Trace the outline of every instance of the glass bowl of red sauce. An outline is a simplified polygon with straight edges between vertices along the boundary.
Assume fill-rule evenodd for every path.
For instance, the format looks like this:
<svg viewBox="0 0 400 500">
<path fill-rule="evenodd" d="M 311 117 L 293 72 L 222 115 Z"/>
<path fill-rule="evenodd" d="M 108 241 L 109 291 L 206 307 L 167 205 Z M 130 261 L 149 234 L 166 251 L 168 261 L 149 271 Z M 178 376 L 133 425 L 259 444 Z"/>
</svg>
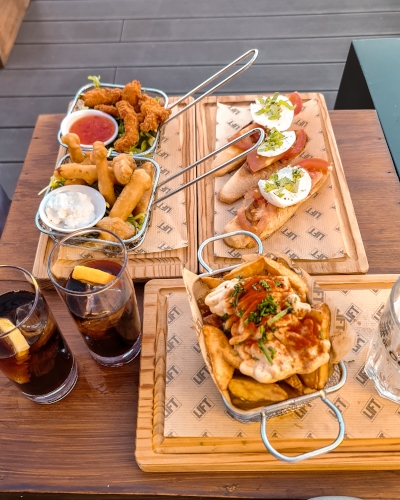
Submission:
<svg viewBox="0 0 400 500">
<path fill-rule="evenodd" d="M 70 132 L 79 135 L 81 147 L 85 149 L 92 149 L 94 142 L 100 141 L 107 145 L 111 143 L 117 138 L 118 132 L 118 123 L 113 117 L 101 111 L 89 109 L 91 110 L 82 110 L 76 111 L 66 116 L 62 122 L 61 127 L 62 134 L 64 135 Z"/>
</svg>

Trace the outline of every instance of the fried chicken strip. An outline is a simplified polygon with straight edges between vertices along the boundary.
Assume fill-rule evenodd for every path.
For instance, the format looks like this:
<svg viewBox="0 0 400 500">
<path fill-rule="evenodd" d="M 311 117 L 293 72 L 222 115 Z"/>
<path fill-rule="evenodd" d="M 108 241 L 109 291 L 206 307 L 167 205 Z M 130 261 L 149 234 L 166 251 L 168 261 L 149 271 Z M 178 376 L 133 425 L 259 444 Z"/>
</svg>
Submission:
<svg viewBox="0 0 400 500">
<path fill-rule="evenodd" d="M 89 91 L 81 97 L 87 107 L 93 108 L 98 105 L 113 105 L 121 100 L 122 90 L 119 88 L 96 88 Z"/>
<path fill-rule="evenodd" d="M 122 91 L 122 100 L 126 101 L 134 107 L 138 105 L 138 101 L 141 96 L 141 85 L 139 81 L 134 80 L 133 82 L 127 84 Z"/>
<path fill-rule="evenodd" d="M 124 100 L 117 103 L 116 105 L 119 112 L 120 116 L 124 121 L 125 134 L 119 139 L 114 143 L 115 150 L 121 153 L 124 152 L 128 152 L 131 146 L 135 145 L 139 139 L 139 123 L 137 115 L 134 109 L 127 101 Z"/>
<path fill-rule="evenodd" d="M 144 117 L 144 121 L 140 125 L 140 129 L 145 132 L 152 130 L 157 130 L 159 123 L 164 123 L 168 119 L 171 114 L 172 110 L 162 107 L 155 99 L 151 97 L 144 93 L 139 100 L 140 107 L 141 113 Z"/>
<path fill-rule="evenodd" d="M 115 118 L 119 118 L 120 116 L 118 110 L 115 106 L 103 104 L 99 104 L 101 105 L 96 105 L 94 108 L 97 110 L 99 110 L 112 116 Z"/>
</svg>

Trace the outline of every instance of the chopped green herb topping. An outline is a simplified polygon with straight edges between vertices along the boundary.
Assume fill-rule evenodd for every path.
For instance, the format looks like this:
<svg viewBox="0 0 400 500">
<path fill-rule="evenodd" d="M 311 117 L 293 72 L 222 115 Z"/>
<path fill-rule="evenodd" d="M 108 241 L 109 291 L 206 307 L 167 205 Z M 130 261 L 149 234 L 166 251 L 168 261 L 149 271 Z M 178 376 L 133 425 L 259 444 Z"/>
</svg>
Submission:
<svg viewBox="0 0 400 500">
<path fill-rule="evenodd" d="M 264 344 L 262 342 L 260 338 L 258 341 L 258 343 L 260 348 L 264 354 L 271 365 L 273 364 L 273 362 L 270 356 L 265 348 Z"/>
<path fill-rule="evenodd" d="M 289 103 L 281 99 L 278 101 L 279 92 L 275 92 L 272 97 L 268 97 L 264 99 L 261 97 L 256 100 L 263 106 L 260 110 L 256 112 L 256 115 L 260 115 L 266 113 L 269 120 L 279 120 L 281 116 L 282 110 L 282 106 L 284 106 L 291 110 L 295 110 L 295 106 L 290 105 Z"/>
<path fill-rule="evenodd" d="M 238 314 L 240 318 L 242 318 L 244 314 L 245 310 L 243 309 L 241 309 Z"/>
<path fill-rule="evenodd" d="M 222 320 L 225 321 L 228 319 L 229 315 L 226 313 L 222 316 Z"/>
<path fill-rule="evenodd" d="M 270 285 L 264 280 L 260 280 L 259 284 L 267 291 L 270 291 L 271 289 Z"/>
<path fill-rule="evenodd" d="M 321 331 L 319 331 L 319 337 L 322 341 L 323 340 L 323 336 Z"/>
<path fill-rule="evenodd" d="M 279 287 L 283 287 L 283 284 L 278 280 L 274 280 L 274 284 Z"/>
<path fill-rule="evenodd" d="M 285 139 L 285 135 L 279 132 L 276 128 L 272 128 L 269 133 L 266 137 L 264 141 L 258 149 L 258 152 L 275 151 L 283 144 L 283 139 Z"/>
<path fill-rule="evenodd" d="M 268 325 L 270 325 L 277 321 L 286 315 L 286 314 L 294 312 L 292 311 L 294 310 L 290 307 L 283 310 L 277 314 L 272 318 L 267 321 Z"/>
<path fill-rule="evenodd" d="M 276 351 L 273 347 L 269 346 L 268 349 L 270 351 L 271 355 L 271 358 L 273 361 Z"/>
<path fill-rule="evenodd" d="M 230 305 L 234 307 L 237 307 L 238 305 L 239 299 L 242 295 L 246 293 L 246 291 L 244 288 L 243 283 L 239 283 L 235 284 L 233 292 L 231 293 L 231 297 L 233 297 L 233 300 L 229 302 Z"/>
<path fill-rule="evenodd" d="M 266 181 L 265 190 L 267 193 L 271 191 L 276 190 L 275 194 L 279 197 L 283 197 L 284 194 L 283 191 L 285 189 L 290 192 L 297 193 L 299 189 L 300 180 L 304 175 L 304 173 L 300 167 L 296 166 L 292 168 L 292 179 L 286 176 L 280 179 L 278 177 L 277 173 L 272 174 L 268 180 Z"/>
<path fill-rule="evenodd" d="M 270 315 L 274 315 L 277 314 L 279 304 L 276 302 L 270 293 L 261 303 L 257 305 L 256 311 L 252 311 L 243 323 L 246 324 L 249 322 L 253 322 L 258 326 L 261 322 L 263 317 Z"/>
</svg>

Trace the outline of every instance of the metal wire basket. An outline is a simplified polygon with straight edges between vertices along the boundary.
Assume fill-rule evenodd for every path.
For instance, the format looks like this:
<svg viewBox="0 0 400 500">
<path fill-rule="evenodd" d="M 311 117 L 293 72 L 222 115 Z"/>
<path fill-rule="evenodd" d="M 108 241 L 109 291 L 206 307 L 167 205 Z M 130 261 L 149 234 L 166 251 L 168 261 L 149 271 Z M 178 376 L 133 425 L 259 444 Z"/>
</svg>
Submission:
<svg viewBox="0 0 400 500">
<path fill-rule="evenodd" d="M 188 104 L 171 116 L 163 125 L 159 124 L 154 141 L 151 147 L 142 152 L 137 154 L 137 156 L 153 157 L 158 146 L 162 127 L 208 96 L 245 71 L 252 65 L 258 56 L 258 49 L 251 49 L 216 73 L 172 104 L 169 103 L 167 94 L 160 90 L 146 87 L 142 88 L 143 93 L 147 93 L 151 97 L 158 98 L 159 103 L 168 109 L 173 109 L 188 98 L 195 94 L 219 77 L 224 73 L 251 55 L 253 56 L 247 63 L 221 82 L 210 89 L 192 102 Z M 84 105 L 84 101 L 79 97 L 96 88 L 94 84 L 89 84 L 80 88 L 76 94 L 71 106 L 67 113 L 67 116 L 74 112 L 80 110 Z M 125 85 L 120 85 L 104 83 L 100 83 L 100 88 L 119 88 L 123 89 Z M 61 126 L 57 137 L 61 146 L 68 147 L 61 141 L 62 133 Z M 114 156 L 119 154 L 113 151 L 110 155 Z"/>
<path fill-rule="evenodd" d="M 336 448 L 342 441 L 344 437 L 345 427 L 344 421 L 339 409 L 335 407 L 333 403 L 328 400 L 326 396 L 339 390 L 345 384 L 347 373 L 344 363 L 341 361 L 335 368 L 324 389 L 305 395 L 290 399 L 264 407 L 252 410 L 241 410 L 235 407 L 221 394 L 224 403 L 229 414 L 242 423 L 248 423 L 261 422 L 261 437 L 268 451 L 276 458 L 287 463 L 294 463 L 319 456 L 329 452 Z M 280 453 L 273 447 L 269 441 L 267 434 L 267 420 L 290 413 L 304 407 L 319 397 L 334 413 L 339 423 L 339 433 L 334 442 L 325 447 L 295 456 L 287 456 Z M 222 273 L 235 268 L 240 264 L 213 271 L 205 262 L 202 255 L 204 247 L 208 244 L 216 240 L 240 234 L 252 237 L 256 242 L 258 246 L 258 253 L 263 254 L 263 246 L 261 240 L 253 233 L 246 231 L 237 231 L 213 237 L 208 239 L 201 244 L 198 250 L 198 257 L 200 264 L 208 271 L 199 277 L 206 276 L 221 277 Z"/>
<path fill-rule="evenodd" d="M 141 228 L 133 237 L 124 241 L 128 252 L 136 250 L 143 242 L 151 223 L 151 218 L 152 212 L 156 205 L 177 193 L 221 169 L 233 162 L 246 156 L 260 145 L 265 136 L 264 130 L 260 128 L 256 128 L 247 132 L 241 136 L 219 148 L 218 149 L 166 179 L 162 183 L 158 184 L 160 172 L 159 165 L 152 159 L 137 155 L 131 156 L 139 166 L 148 161 L 153 164 L 153 174 L 154 182 L 147 212 Z M 248 150 L 244 151 L 235 157 L 227 161 L 206 173 L 180 186 L 176 189 L 159 198 L 155 199 L 157 189 L 174 179 L 183 174 L 238 142 L 255 133 L 260 133 L 258 141 Z M 65 235 L 65 233 L 58 232 L 47 226 L 41 218 L 38 210 L 35 220 L 37 228 L 43 233 L 48 235 L 56 242 L 60 241 Z M 83 246 L 95 241 L 96 228 L 90 228 L 87 234 L 93 234 L 93 238 L 77 238 L 73 241 L 75 247 L 81 239 Z M 70 155 L 66 154 L 58 163 L 57 168 L 62 165 L 67 163 L 71 163 Z M 45 195 L 47 195 L 52 189 L 48 186 Z"/>
</svg>

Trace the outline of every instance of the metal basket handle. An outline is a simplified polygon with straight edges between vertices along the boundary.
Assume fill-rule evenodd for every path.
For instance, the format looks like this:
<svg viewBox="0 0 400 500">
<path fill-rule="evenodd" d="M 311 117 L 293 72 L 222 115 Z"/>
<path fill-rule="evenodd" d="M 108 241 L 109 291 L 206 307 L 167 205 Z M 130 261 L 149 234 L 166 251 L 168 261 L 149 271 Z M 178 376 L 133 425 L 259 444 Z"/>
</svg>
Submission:
<svg viewBox="0 0 400 500">
<path fill-rule="evenodd" d="M 157 186 L 158 188 L 162 186 L 191 169 L 195 167 L 239 141 L 259 131 L 260 136 L 257 142 L 249 149 L 244 151 L 238 155 L 215 168 L 207 172 L 183 185 L 162 197 L 157 199 L 152 203 L 152 207 L 186 188 L 230 164 L 238 160 L 247 156 L 250 152 L 259 147 L 265 137 L 265 131 L 261 128 L 254 128 L 237 138 L 192 164 L 166 179 Z"/>
<path fill-rule="evenodd" d="M 230 76 L 225 79 L 220 83 L 216 85 L 173 115 L 163 123 L 165 125 L 173 119 L 177 117 L 191 107 L 195 105 L 203 99 L 224 85 L 249 68 L 254 62 L 258 56 L 258 49 L 251 49 L 216 73 L 201 84 L 192 90 L 172 104 L 167 107 L 171 109 L 179 104 L 187 98 L 191 96 L 210 83 L 231 68 L 236 65 L 251 54 L 254 56 L 245 65 Z"/>
<path fill-rule="evenodd" d="M 207 244 L 213 241 L 225 238 L 230 236 L 234 236 L 239 234 L 248 236 L 254 239 L 258 245 L 258 253 L 261 255 L 263 252 L 263 247 L 262 242 L 258 236 L 248 231 L 242 230 L 238 230 L 240 231 L 236 231 L 212 237 L 204 241 L 200 246 L 198 250 L 198 259 L 200 263 L 208 272 L 198 276 L 205 276 L 214 272 L 205 262 L 202 255 L 203 250 Z M 218 269 L 218 272 L 224 272 L 228 270 L 234 269 L 238 265 L 234 265 L 229 267 L 221 269 Z"/>
<path fill-rule="evenodd" d="M 262 411 L 261 434 L 263 442 L 269 452 L 276 458 L 287 463 L 295 463 L 317 457 L 331 451 L 341 444 L 344 438 L 345 426 L 343 418 L 339 410 L 335 406 L 335 405 L 326 398 L 326 394 L 323 390 L 319 392 L 319 396 L 326 405 L 332 410 L 333 410 L 339 423 L 339 434 L 335 441 L 330 445 L 302 454 L 295 456 L 287 456 L 280 453 L 272 446 L 267 437 L 266 424 L 268 419 L 266 412 Z"/>
</svg>

